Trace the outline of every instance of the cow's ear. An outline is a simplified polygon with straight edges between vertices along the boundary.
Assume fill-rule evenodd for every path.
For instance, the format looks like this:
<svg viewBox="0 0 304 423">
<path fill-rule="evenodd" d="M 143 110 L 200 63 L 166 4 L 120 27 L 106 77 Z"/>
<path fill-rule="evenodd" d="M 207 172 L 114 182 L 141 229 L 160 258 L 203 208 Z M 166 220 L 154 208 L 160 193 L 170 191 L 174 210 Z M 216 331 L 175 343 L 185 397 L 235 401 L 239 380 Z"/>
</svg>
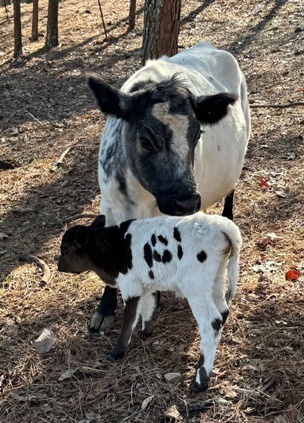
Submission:
<svg viewBox="0 0 304 423">
<path fill-rule="evenodd" d="M 196 99 L 196 103 L 194 109 L 197 119 L 203 124 L 209 124 L 211 125 L 216 123 L 228 114 L 228 106 L 236 101 L 238 95 L 227 93 L 219 93 L 219 94 L 208 96 L 201 96 Z"/>
<path fill-rule="evenodd" d="M 88 84 L 94 95 L 96 99 L 100 109 L 104 113 L 109 114 L 115 116 L 119 118 L 126 118 L 127 111 L 127 107 L 129 96 L 121 91 L 104 82 L 95 75 L 91 74 L 88 79 Z"/>
<path fill-rule="evenodd" d="M 102 215 L 97 216 L 93 222 L 91 223 L 90 228 L 96 230 L 104 228 L 106 223 L 106 216 L 101 214 Z"/>
<path fill-rule="evenodd" d="M 84 250 L 88 242 L 89 238 L 88 228 L 85 226 L 83 226 L 79 225 L 75 234 L 74 240 L 74 244 L 77 250 Z"/>
</svg>

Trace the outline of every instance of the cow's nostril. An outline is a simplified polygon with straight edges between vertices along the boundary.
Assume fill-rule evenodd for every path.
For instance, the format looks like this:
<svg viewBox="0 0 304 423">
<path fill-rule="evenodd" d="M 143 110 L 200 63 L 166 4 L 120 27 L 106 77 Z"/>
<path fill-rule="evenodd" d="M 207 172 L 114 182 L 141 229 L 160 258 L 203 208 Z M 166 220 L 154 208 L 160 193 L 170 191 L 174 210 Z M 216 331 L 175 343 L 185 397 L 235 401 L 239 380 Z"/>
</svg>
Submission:
<svg viewBox="0 0 304 423">
<path fill-rule="evenodd" d="M 199 211 L 200 209 L 201 202 L 200 195 L 196 195 L 186 200 L 173 199 L 173 204 L 174 214 L 177 216 L 190 215 L 195 213 Z"/>
</svg>

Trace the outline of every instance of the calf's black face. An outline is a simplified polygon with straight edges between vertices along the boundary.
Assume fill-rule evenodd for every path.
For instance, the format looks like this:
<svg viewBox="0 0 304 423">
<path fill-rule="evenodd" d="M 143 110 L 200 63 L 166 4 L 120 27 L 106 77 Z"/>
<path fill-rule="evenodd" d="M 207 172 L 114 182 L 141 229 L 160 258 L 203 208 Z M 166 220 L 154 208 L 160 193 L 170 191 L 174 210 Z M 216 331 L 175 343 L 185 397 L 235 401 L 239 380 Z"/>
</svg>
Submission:
<svg viewBox="0 0 304 423">
<path fill-rule="evenodd" d="M 102 229 L 105 225 L 105 217 L 100 214 L 89 227 L 78 225 L 67 230 L 63 236 L 61 244 L 61 255 L 58 262 L 58 271 L 69 273 L 82 273 L 82 272 L 94 269 L 94 264 L 92 260 L 93 253 L 91 250 L 92 248 L 88 240 L 92 239 L 92 231 Z"/>
<path fill-rule="evenodd" d="M 169 79 L 158 83 L 149 80 L 134 84 L 128 95 L 94 78 L 89 78 L 89 84 L 95 96 L 102 111 L 123 119 L 124 123 L 121 135 L 121 141 L 129 167 L 142 186 L 155 196 L 160 211 L 165 214 L 174 215 L 187 215 L 195 213 L 200 209 L 201 201 L 200 195 L 197 190 L 193 169 L 195 148 L 201 135 L 200 124 L 214 124 L 227 114 L 227 106 L 235 101 L 235 97 L 227 93 L 223 93 L 211 96 L 195 98 L 176 75 Z"/>
<path fill-rule="evenodd" d="M 88 256 L 85 251 L 85 247 L 79 243 L 79 232 L 83 232 L 84 227 L 78 226 L 71 228 L 64 234 L 61 245 L 61 255 L 58 262 L 58 269 L 60 272 L 73 273 L 81 273 L 85 271 L 90 270 L 90 261 Z"/>
</svg>

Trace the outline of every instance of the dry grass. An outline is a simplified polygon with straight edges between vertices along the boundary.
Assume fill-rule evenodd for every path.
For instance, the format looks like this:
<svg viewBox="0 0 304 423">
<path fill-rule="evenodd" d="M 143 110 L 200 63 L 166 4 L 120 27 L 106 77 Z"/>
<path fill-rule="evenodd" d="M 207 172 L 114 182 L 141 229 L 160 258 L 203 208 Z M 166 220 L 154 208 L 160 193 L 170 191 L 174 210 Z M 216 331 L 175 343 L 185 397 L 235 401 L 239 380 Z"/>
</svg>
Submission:
<svg viewBox="0 0 304 423">
<path fill-rule="evenodd" d="M 128 3 L 121 0 L 102 2 L 110 40 L 104 40 L 97 2 L 81 3 L 72 0 L 60 2 L 60 46 L 49 53 L 43 51 L 43 37 L 36 43 L 29 43 L 31 5 L 22 5 L 24 61 L 12 62 L 12 6 L 8 7 L 10 22 L 1 14 L 1 46 L 0 65 L 1 119 L 0 266 L 0 343 L 0 421 L 4 423 L 27 422 L 135 422 L 161 422 L 179 420 L 165 416 L 165 411 L 174 404 L 185 422 L 254 422 L 299 423 L 304 421 L 304 410 L 303 187 L 303 107 L 252 109 L 252 136 L 242 175 L 237 187 L 235 221 L 240 226 L 244 239 L 239 288 L 217 353 L 214 377 L 207 393 L 193 394 L 189 390 L 199 350 L 197 328 L 186 303 L 176 300 L 171 294 L 163 295 L 163 309 L 156 322 L 154 337 L 144 342 L 135 335 L 125 359 L 113 364 L 104 358 L 116 339 L 121 325 L 123 307 L 119 304 L 115 325 L 103 336 L 88 335 L 87 324 L 102 292 L 102 283 L 94 275 L 70 276 L 56 272 L 56 261 L 61 237 L 68 224 L 82 221 L 73 219 L 74 215 L 98 213 L 97 155 L 99 138 L 104 122 L 86 85 L 84 71 L 98 71 L 110 82 L 118 86 L 139 67 L 143 15 L 142 0 L 138 2 L 137 28 L 133 33 L 127 33 Z M 303 100 L 303 11 L 298 0 L 269 2 L 224 0 L 199 2 L 191 0 L 183 2 L 180 48 L 186 48 L 204 39 L 235 53 L 248 79 L 250 103 L 255 104 L 284 104 Z M 53 348 L 44 355 L 37 355 L 33 344 L 44 328 L 50 328 L 55 336 Z M 48 264 L 52 273 L 51 281 L 44 284 L 38 266 L 17 259 L 24 253 L 37 255 Z M 46 1 L 41 1 L 40 32 L 44 35 L 46 24 Z M 181 377 L 173 386 L 164 381 L 164 373 L 181 372 Z M 285 274 L 294 265 L 301 274 L 296 281 L 285 281 Z M 68 147 L 72 147 L 59 167 L 55 162 Z M 69 369 L 69 378 L 58 380 Z M 143 409 L 142 404 L 148 397 L 151 402 Z M 268 232 L 277 235 L 266 242 Z"/>
</svg>

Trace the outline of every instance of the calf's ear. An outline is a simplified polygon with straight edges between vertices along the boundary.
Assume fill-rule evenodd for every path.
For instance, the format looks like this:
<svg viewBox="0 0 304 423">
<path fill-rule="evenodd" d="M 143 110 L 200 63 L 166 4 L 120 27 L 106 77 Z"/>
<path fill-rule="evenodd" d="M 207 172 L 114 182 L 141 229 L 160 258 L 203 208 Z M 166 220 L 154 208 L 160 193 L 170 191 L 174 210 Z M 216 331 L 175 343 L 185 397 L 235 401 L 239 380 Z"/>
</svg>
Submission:
<svg viewBox="0 0 304 423">
<path fill-rule="evenodd" d="M 196 103 L 194 109 L 197 119 L 202 123 L 211 125 L 216 123 L 228 114 L 228 105 L 233 104 L 237 99 L 237 95 L 228 93 L 219 93 L 219 94 L 208 96 L 201 96 L 196 99 Z"/>
<path fill-rule="evenodd" d="M 90 228 L 93 229 L 101 229 L 105 227 L 106 221 L 106 216 L 104 215 L 100 215 L 95 218 L 95 220 L 91 223 Z"/>
<path fill-rule="evenodd" d="M 100 109 L 104 113 L 113 115 L 119 118 L 125 118 L 127 111 L 127 105 L 129 97 L 128 95 L 106 83 L 97 76 L 93 74 L 89 74 L 88 84 L 94 95 L 96 99 Z"/>
</svg>

